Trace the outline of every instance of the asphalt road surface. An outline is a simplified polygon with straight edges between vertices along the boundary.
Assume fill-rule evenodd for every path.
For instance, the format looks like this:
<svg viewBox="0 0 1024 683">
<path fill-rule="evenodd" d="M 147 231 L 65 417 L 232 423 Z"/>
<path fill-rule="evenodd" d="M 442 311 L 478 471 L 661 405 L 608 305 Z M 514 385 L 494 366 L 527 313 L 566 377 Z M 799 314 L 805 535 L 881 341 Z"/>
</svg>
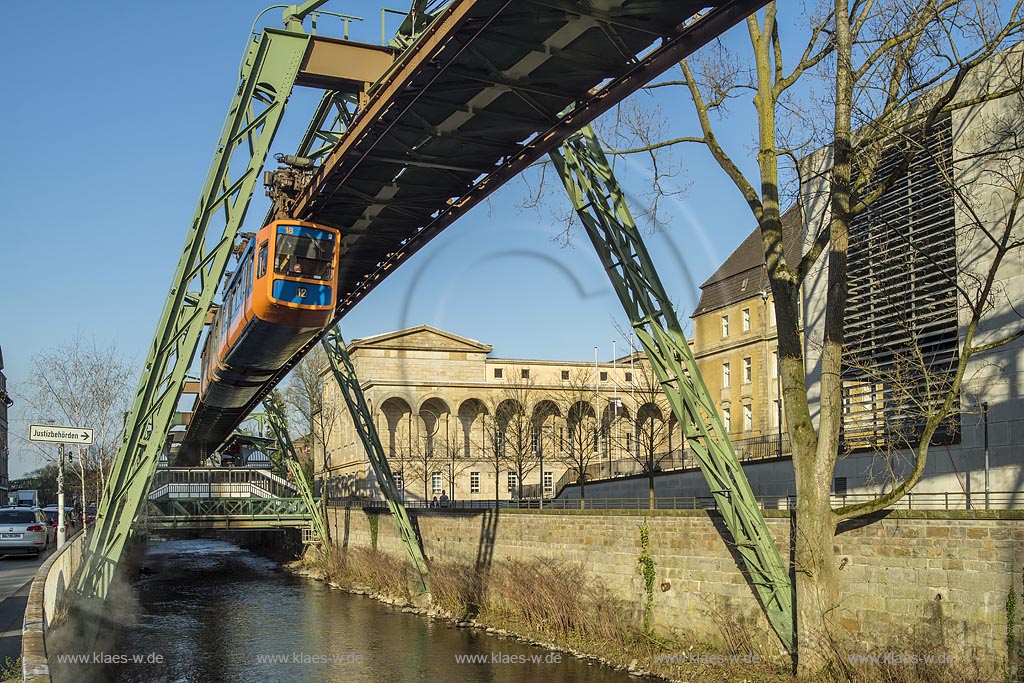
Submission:
<svg viewBox="0 0 1024 683">
<path fill-rule="evenodd" d="M 7 659 L 16 660 L 21 656 L 21 634 L 25 608 L 30 584 L 38 569 L 48 556 L 49 551 L 38 558 L 26 556 L 0 556 L 0 665 Z"/>
</svg>

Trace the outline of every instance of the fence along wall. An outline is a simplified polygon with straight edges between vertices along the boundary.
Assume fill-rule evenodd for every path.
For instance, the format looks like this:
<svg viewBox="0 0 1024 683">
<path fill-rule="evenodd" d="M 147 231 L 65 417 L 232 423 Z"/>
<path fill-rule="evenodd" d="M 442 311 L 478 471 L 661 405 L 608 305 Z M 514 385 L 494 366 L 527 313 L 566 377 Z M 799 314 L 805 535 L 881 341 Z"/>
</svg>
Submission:
<svg viewBox="0 0 1024 683">
<path fill-rule="evenodd" d="M 869 524 L 863 520 L 845 526 L 835 540 L 842 602 L 837 612 L 839 626 L 848 636 L 850 654 L 913 652 L 909 647 L 990 661 L 1003 661 L 1006 651 L 1006 597 L 1013 581 L 1020 595 L 1020 569 L 1024 564 L 1024 511 L 977 512 L 895 511 Z M 654 626 L 722 645 L 724 628 L 741 628 L 761 635 L 762 643 L 775 647 L 769 626 L 719 531 L 720 521 L 702 511 L 657 511 L 641 514 L 631 511 L 483 511 L 476 513 L 424 510 L 415 515 L 428 558 L 458 561 L 473 566 L 506 560 L 548 559 L 581 563 L 595 580 L 642 609 L 644 590 L 636 559 L 640 552 L 639 529 L 646 517 L 650 534 L 650 552 L 656 563 Z M 340 546 L 371 546 L 371 533 L 367 514 L 362 509 L 335 507 L 328 512 L 333 537 Z M 399 557 L 406 556 L 389 514 L 379 514 L 377 548 Z M 787 513 L 765 511 L 766 519 L 784 557 L 789 557 L 790 520 Z"/>
</svg>

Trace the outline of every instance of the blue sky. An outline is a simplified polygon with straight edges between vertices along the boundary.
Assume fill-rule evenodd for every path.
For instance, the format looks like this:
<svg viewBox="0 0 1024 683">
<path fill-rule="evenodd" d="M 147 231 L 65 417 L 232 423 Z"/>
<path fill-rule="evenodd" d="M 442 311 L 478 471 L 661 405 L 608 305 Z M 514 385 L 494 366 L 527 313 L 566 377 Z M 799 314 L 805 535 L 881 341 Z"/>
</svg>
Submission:
<svg viewBox="0 0 1024 683">
<path fill-rule="evenodd" d="M 265 0 L 178 1 L 156 3 L 52 2 L 33 7 L 30 19 L 5 22 L 0 31 L 7 96 L 0 112 L 6 152 L 0 175 L 5 211 L 0 227 L 0 343 L 16 402 L 11 421 L 12 477 L 42 464 L 22 442 L 33 416 L 22 409 L 32 355 L 82 336 L 116 346 L 137 365 L 143 359 L 159 315 L 230 99 L 250 27 Z M 607 359 L 624 317 L 588 241 L 578 232 L 574 246 L 562 247 L 554 239 L 563 229 L 547 212 L 519 211 L 527 185 L 515 180 L 423 249 L 343 320 L 342 328 L 348 340 L 425 323 L 492 344 L 496 357 L 591 359 L 596 345 Z M 663 232 L 650 237 L 649 246 L 681 318 L 686 320 L 696 304 L 699 286 L 755 226 L 738 192 L 701 148 L 690 147 L 681 156 L 689 189 L 670 203 Z M 305 128 L 319 93 L 307 91 L 294 95 L 272 152 L 291 152 Z M 352 27 L 351 39 L 380 42 L 379 3 L 334 2 L 324 9 L 365 16 L 367 21 Z M 752 128 L 739 119 L 724 123 L 719 133 L 751 169 Z M 618 163 L 620 182 L 639 193 L 648 171 L 638 158 Z M 674 128 L 686 129 L 692 120 L 686 100 L 659 95 Z M 246 229 L 254 229 L 267 210 L 261 191 L 249 210 Z M 260 25 L 280 26 L 280 10 L 271 10 Z M 744 40 L 740 26 L 726 40 Z"/>
</svg>

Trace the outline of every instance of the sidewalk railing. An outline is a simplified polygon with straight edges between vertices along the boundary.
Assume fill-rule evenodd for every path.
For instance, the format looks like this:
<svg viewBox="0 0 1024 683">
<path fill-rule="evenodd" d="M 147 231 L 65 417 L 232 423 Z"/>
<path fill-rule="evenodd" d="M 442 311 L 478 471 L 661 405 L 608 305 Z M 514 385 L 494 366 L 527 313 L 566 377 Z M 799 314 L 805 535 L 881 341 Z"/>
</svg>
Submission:
<svg viewBox="0 0 1024 683">
<path fill-rule="evenodd" d="M 539 500 L 499 500 L 497 507 L 503 509 L 530 509 L 577 510 L 583 508 L 592 510 L 615 509 L 652 509 L 649 497 L 587 497 L 584 502 L 577 498 L 544 500 L 542 506 Z M 986 510 L 985 493 L 943 492 L 911 492 L 887 508 L 903 510 Z M 655 497 L 653 508 L 663 510 L 716 510 L 717 506 L 714 497 L 708 496 Z M 429 501 L 405 501 L 405 507 L 413 509 L 468 510 L 493 509 L 496 503 L 492 500 L 457 500 L 435 505 Z M 989 492 L 987 510 L 1024 509 L 1024 491 L 1010 492 Z M 757 496 L 758 506 L 764 510 L 795 510 L 796 496 Z M 386 508 L 384 501 L 364 498 L 330 498 L 327 505 L 338 507 Z M 872 501 L 881 494 L 867 493 L 852 493 L 831 496 L 832 507 L 836 508 Z"/>
</svg>

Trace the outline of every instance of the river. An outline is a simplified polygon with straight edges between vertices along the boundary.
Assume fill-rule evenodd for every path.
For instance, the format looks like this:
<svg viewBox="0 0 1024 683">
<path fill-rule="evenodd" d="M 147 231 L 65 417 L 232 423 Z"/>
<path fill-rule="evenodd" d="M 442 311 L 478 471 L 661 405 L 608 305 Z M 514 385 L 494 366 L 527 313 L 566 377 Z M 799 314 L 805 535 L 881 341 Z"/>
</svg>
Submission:
<svg viewBox="0 0 1024 683">
<path fill-rule="evenodd" d="M 153 542 L 146 551 L 145 571 L 135 583 L 137 603 L 126 627 L 107 656 L 117 659 L 97 673 L 99 680 L 121 683 L 396 683 L 404 682 L 437 683 L 461 682 L 522 683 L 542 680 L 553 683 L 622 683 L 633 680 L 626 673 L 469 629 L 460 629 L 379 603 L 367 597 L 343 593 L 319 582 L 282 572 L 276 564 L 227 542 L 208 540 Z"/>
</svg>

